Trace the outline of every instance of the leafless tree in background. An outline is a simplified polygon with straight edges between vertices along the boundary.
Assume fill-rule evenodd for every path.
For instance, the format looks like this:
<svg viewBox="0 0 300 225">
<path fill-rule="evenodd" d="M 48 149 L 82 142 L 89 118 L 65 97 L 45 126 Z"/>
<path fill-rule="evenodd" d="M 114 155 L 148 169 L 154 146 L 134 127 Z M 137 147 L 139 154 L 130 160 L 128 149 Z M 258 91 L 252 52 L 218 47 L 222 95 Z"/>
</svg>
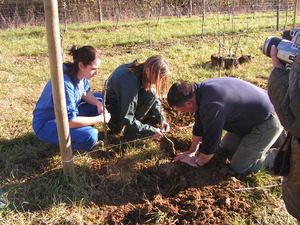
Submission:
<svg viewBox="0 0 300 225">
<path fill-rule="evenodd" d="M 205 0 L 201 0 L 202 6 L 202 27 L 201 36 L 203 39 L 204 35 L 204 31 L 205 17 Z"/>
<path fill-rule="evenodd" d="M 277 0 L 277 5 L 276 3 L 277 10 L 277 14 L 276 19 L 277 17 L 276 24 L 276 30 L 279 30 L 279 19 L 280 5 L 280 0 Z"/>
<path fill-rule="evenodd" d="M 193 12 L 193 1 L 191 0 L 189 0 L 189 16 L 191 19 Z"/>
<path fill-rule="evenodd" d="M 68 25 L 67 16 L 67 5 L 66 1 L 63 1 L 63 13 L 64 27 L 64 32 L 67 32 L 67 23 Z"/>
<path fill-rule="evenodd" d="M 295 0 L 294 13 L 293 24 L 293 28 L 295 28 L 296 21 L 297 9 L 298 4 L 298 0 Z"/>
<path fill-rule="evenodd" d="M 101 0 L 98 0 L 98 4 L 99 14 L 99 22 L 102 23 L 103 21 L 102 7 L 101 2 L 102 4 Z"/>
<path fill-rule="evenodd" d="M 154 3 L 150 0 L 151 1 L 147 1 L 148 7 L 149 7 L 148 20 L 148 34 L 149 42 L 149 46 L 152 47 L 151 31 L 151 24 L 152 14 L 154 10 L 155 5 L 152 4 Z"/>
<path fill-rule="evenodd" d="M 159 12 L 157 22 L 156 24 L 157 26 L 159 22 L 161 17 L 163 7 L 162 0 L 159 0 Z"/>
<path fill-rule="evenodd" d="M 115 28 L 117 29 L 118 28 L 121 16 L 121 5 L 120 0 L 114 0 L 117 4 L 117 22 Z"/>
</svg>

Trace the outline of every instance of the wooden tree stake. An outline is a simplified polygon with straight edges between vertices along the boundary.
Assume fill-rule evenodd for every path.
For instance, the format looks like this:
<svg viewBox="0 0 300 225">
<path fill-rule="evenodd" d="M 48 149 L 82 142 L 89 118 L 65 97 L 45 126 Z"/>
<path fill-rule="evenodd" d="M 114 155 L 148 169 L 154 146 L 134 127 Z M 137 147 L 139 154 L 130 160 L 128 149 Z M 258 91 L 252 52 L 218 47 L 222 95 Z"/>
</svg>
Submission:
<svg viewBox="0 0 300 225">
<path fill-rule="evenodd" d="M 75 178 L 76 175 L 74 170 L 73 159 L 69 129 L 67 115 L 64 84 L 62 66 L 62 61 L 60 41 L 59 27 L 58 6 L 57 0 L 44 0 L 45 13 L 46 29 L 47 38 L 49 55 L 50 63 L 50 69 L 52 84 L 53 99 L 54 103 L 56 120 L 57 127 L 59 140 L 59 145 L 62 159 L 63 167 L 65 174 L 71 177 Z"/>
</svg>

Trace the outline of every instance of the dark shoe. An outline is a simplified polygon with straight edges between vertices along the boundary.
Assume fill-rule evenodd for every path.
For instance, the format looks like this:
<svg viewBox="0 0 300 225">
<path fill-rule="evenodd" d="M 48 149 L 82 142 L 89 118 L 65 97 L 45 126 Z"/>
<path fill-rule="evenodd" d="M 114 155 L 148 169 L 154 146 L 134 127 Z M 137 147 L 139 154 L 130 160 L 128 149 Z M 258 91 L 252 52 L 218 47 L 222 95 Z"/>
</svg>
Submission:
<svg viewBox="0 0 300 225">
<path fill-rule="evenodd" d="M 124 128 L 124 125 L 122 123 L 113 121 L 109 121 L 107 125 L 108 125 L 109 128 L 111 133 L 115 135 L 120 134 Z"/>
<path fill-rule="evenodd" d="M 125 128 L 123 132 L 123 136 L 126 141 L 128 141 L 135 140 L 141 138 L 135 133 L 131 132 L 127 129 Z"/>
<path fill-rule="evenodd" d="M 154 127 L 158 127 L 160 124 L 159 120 L 155 117 L 153 116 L 148 116 L 144 118 L 140 121 L 144 124 L 147 124 Z"/>
</svg>

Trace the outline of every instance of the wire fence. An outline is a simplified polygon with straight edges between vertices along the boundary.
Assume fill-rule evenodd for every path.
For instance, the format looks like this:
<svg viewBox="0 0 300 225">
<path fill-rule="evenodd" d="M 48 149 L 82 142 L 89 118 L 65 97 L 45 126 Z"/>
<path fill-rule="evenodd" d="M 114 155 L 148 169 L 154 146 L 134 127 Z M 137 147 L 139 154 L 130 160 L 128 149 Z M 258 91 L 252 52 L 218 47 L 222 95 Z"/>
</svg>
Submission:
<svg viewBox="0 0 300 225">
<path fill-rule="evenodd" d="M 279 14 L 291 15 L 292 17 L 296 17 L 296 13 L 299 7 L 298 0 L 239 0 L 209 0 L 121 0 L 58 0 L 60 21 L 62 23 L 80 23 L 96 21 L 100 23 L 107 20 L 112 21 L 123 21 L 131 19 L 143 20 L 157 17 L 158 19 L 162 16 L 174 17 L 189 16 L 203 16 L 207 14 L 213 14 L 217 13 L 228 14 L 248 13 L 273 12 Z M 29 0 L 0 0 L 0 29 L 15 28 L 23 26 L 33 26 L 45 24 L 43 1 Z"/>
</svg>

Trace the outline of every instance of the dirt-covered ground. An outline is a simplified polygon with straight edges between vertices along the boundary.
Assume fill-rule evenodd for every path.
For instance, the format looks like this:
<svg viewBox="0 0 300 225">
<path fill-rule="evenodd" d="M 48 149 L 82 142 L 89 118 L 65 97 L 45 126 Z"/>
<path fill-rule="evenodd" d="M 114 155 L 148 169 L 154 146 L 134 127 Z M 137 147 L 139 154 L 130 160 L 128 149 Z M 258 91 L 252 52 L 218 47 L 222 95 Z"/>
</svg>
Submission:
<svg viewBox="0 0 300 225">
<path fill-rule="evenodd" d="M 90 204 L 99 207 L 98 214 L 93 216 L 101 223 L 114 224 L 152 224 L 156 223 L 161 224 L 233 224 L 232 217 L 233 213 L 247 220 L 252 210 L 249 200 L 242 196 L 237 189 L 244 188 L 247 186 L 247 181 L 251 183 L 252 175 L 239 176 L 229 169 L 228 164 L 228 157 L 225 153 L 219 152 L 215 156 L 208 164 L 200 168 L 194 168 L 179 162 L 172 162 L 171 158 L 163 164 L 157 160 L 156 165 L 146 163 L 138 164 L 128 158 L 125 160 L 120 159 L 115 162 L 113 152 L 111 156 L 111 163 L 108 162 L 106 154 L 96 156 L 100 159 L 93 167 L 93 172 L 90 178 L 96 188 L 100 190 L 99 194 L 92 196 Z M 186 127 L 193 123 L 193 116 L 189 114 L 178 113 L 169 108 L 167 104 L 163 102 L 167 119 L 172 128 L 172 132 L 167 135 L 174 143 L 177 153 L 188 149 L 191 141 L 187 138 L 182 138 L 183 133 L 191 133 L 191 127 Z M 258 200 L 266 198 L 265 192 L 260 189 L 252 191 L 252 195 Z"/>
</svg>

